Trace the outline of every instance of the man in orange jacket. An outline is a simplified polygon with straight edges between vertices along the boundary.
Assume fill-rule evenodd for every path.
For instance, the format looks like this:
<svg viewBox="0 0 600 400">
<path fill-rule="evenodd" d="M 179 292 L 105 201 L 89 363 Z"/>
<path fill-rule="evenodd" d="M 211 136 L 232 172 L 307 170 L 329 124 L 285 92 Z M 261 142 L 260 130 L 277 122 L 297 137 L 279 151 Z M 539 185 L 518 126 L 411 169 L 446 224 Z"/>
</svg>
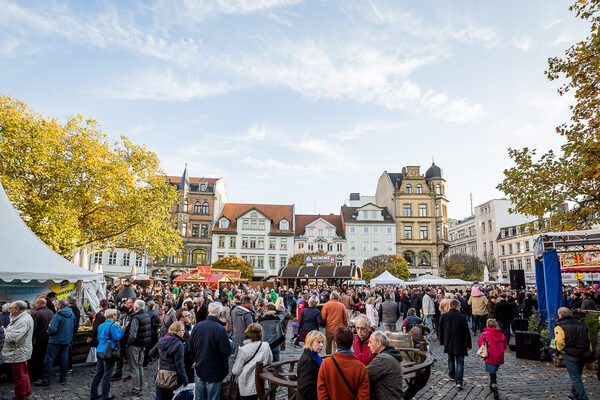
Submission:
<svg viewBox="0 0 600 400">
<path fill-rule="evenodd" d="M 322 320 L 325 325 L 326 335 L 326 354 L 331 354 L 333 345 L 334 335 L 339 327 L 349 327 L 346 311 L 346 307 L 339 301 L 340 297 L 338 292 L 334 291 L 330 294 L 330 299 L 323 307 L 321 313 Z"/>
</svg>

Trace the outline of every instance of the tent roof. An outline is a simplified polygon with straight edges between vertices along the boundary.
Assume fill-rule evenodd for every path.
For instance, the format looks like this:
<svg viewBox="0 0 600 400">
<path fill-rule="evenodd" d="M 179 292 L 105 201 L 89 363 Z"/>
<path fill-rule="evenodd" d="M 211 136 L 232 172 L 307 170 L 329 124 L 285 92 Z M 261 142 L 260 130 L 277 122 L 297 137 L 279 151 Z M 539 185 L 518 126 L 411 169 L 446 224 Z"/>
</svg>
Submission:
<svg viewBox="0 0 600 400">
<path fill-rule="evenodd" d="M 408 285 L 423 285 L 421 286 L 430 285 L 468 285 L 472 283 L 460 279 L 452 278 L 443 278 L 435 275 L 431 275 L 427 274 L 419 277 L 410 282 L 405 283 Z"/>
<path fill-rule="evenodd" d="M 370 283 L 371 287 L 376 286 L 374 285 L 380 284 L 387 285 L 385 284 L 394 285 L 401 285 L 405 283 L 403 280 L 394 276 L 388 271 L 387 270 L 375 278 L 371 279 Z"/>
<path fill-rule="evenodd" d="M 0 250 L 2 254 L 0 261 L 0 279 L 9 282 L 16 280 L 27 282 L 34 280 L 41 282 L 49 281 L 60 282 L 67 280 L 71 282 L 82 281 L 86 282 L 103 280 L 103 276 L 91 272 L 75 265 L 65 259 L 51 249 L 34 234 L 23 221 L 12 205 L 0 183 L 0 236 Z"/>
</svg>

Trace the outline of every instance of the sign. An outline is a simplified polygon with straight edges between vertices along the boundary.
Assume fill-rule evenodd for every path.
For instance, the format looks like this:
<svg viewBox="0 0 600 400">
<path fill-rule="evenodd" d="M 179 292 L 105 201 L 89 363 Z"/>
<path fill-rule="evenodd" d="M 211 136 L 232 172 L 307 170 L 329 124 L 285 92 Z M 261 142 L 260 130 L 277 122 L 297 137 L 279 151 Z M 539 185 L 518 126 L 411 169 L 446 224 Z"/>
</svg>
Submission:
<svg viewBox="0 0 600 400">
<path fill-rule="evenodd" d="M 562 280 L 563 284 L 578 284 L 578 280 L 582 280 L 586 282 L 600 282 L 600 273 L 562 273 Z M 577 275 L 582 275 L 582 277 L 578 279 Z"/>
<path fill-rule="evenodd" d="M 335 256 L 333 255 L 309 255 L 305 256 L 305 264 L 311 263 L 314 264 L 321 264 L 330 263 L 335 264 Z"/>
<path fill-rule="evenodd" d="M 58 284 L 53 285 L 49 287 L 49 290 L 55 292 L 57 295 L 57 300 L 65 299 L 66 298 L 72 295 L 76 285 L 75 283 L 71 283 L 66 280 Z"/>
<path fill-rule="evenodd" d="M 596 266 L 600 265 L 600 250 L 590 250 L 592 251 L 572 252 L 568 252 L 560 254 L 560 257 L 562 268 L 574 267 L 579 266 Z"/>
<path fill-rule="evenodd" d="M 584 274 L 582 273 L 575 273 L 574 275 L 575 279 L 576 279 L 580 280 L 584 278 Z"/>
</svg>

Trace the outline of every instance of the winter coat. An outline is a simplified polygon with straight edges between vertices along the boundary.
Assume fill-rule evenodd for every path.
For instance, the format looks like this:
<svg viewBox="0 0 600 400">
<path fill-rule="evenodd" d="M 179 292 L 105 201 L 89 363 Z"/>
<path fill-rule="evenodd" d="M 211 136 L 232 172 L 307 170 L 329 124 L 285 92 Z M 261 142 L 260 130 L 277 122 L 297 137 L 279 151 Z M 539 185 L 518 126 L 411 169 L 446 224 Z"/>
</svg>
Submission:
<svg viewBox="0 0 600 400">
<path fill-rule="evenodd" d="M 144 347 L 151 343 L 151 320 L 149 315 L 144 311 L 139 311 L 132 315 L 130 325 L 129 323 L 127 335 L 128 336 L 127 343 L 128 346 L 133 346 Z"/>
<path fill-rule="evenodd" d="M 424 325 L 419 324 L 413 326 L 409 333 L 412 337 L 413 343 L 416 347 L 422 343 L 427 343 L 427 340 L 424 339 L 423 331 Z"/>
<path fill-rule="evenodd" d="M 373 304 L 367 304 L 366 307 L 366 314 L 370 321 L 371 325 L 371 327 L 377 327 L 379 324 L 379 315 Z"/>
<path fill-rule="evenodd" d="M 402 327 L 406 329 L 406 331 L 410 332 L 414 325 L 422 324 L 423 322 L 420 318 L 415 315 L 408 315 L 408 316 L 404 321 Z"/>
<path fill-rule="evenodd" d="M 354 337 L 353 346 L 353 350 L 356 357 L 363 365 L 368 366 L 371 361 L 375 355 L 371 353 L 369 346 L 369 337 L 363 342 L 361 347 L 359 336 L 358 335 Z"/>
<path fill-rule="evenodd" d="M 370 399 L 373 400 L 400 400 L 403 398 L 402 385 L 403 387 L 402 356 L 400 351 L 392 347 L 387 347 L 374 357 L 370 364 L 366 368 L 369 377 L 370 389 Z"/>
<path fill-rule="evenodd" d="M 348 327 L 348 318 L 345 306 L 336 299 L 330 299 L 323 307 L 321 313 L 321 317 L 323 321 L 326 325 L 326 332 L 331 333 L 335 333 L 339 327 Z"/>
<path fill-rule="evenodd" d="M 46 307 L 42 307 L 38 309 L 31 315 L 34 322 L 33 344 L 47 344 L 49 340 L 48 329 L 50 322 L 54 316 L 54 314 L 51 310 Z"/>
<path fill-rule="evenodd" d="M 65 345 L 72 343 L 74 334 L 75 316 L 71 308 L 69 306 L 61 309 L 55 314 L 50 323 L 48 329 L 49 339 L 48 343 Z"/>
<path fill-rule="evenodd" d="M 3 326 L 0 326 L 0 365 L 2 365 L 4 361 L 4 359 L 2 355 L 2 350 L 4 346 L 5 336 L 4 330 Z M 316 380 L 315 382 L 315 387 L 316 385 Z"/>
<path fill-rule="evenodd" d="M 173 333 L 168 333 L 164 337 L 160 338 L 157 344 L 149 352 L 150 357 L 155 357 L 158 353 L 160 359 L 157 367 L 161 370 L 175 371 L 178 375 L 178 385 L 188 385 L 188 378 L 185 370 L 184 359 L 184 343 L 180 337 Z"/>
<path fill-rule="evenodd" d="M 2 354 L 4 358 L 4 363 L 20 363 L 29 360 L 31 357 L 33 347 L 32 343 L 33 329 L 33 320 L 29 313 L 25 311 L 12 319 L 8 326 L 5 327 L 5 337 L 4 346 L 2 350 Z"/>
<path fill-rule="evenodd" d="M 102 323 L 106 321 L 104 314 L 105 312 L 104 310 L 100 310 L 94 317 L 93 319 L 92 330 L 92 339 L 91 346 L 96 347 L 98 346 L 97 336 L 98 332 L 98 328 Z"/>
<path fill-rule="evenodd" d="M 397 304 L 393 301 L 389 300 L 385 300 L 381 305 L 380 312 L 380 319 L 383 323 L 390 324 L 395 324 L 399 317 L 399 313 Z"/>
<path fill-rule="evenodd" d="M 591 298 L 587 298 L 583 300 L 581 307 L 582 310 L 597 310 L 597 308 L 595 302 Z"/>
<path fill-rule="evenodd" d="M 488 314 L 487 306 L 488 302 L 487 298 L 483 295 L 479 296 L 471 296 L 468 301 L 468 305 L 470 305 L 472 309 L 472 315 L 482 316 Z"/>
<path fill-rule="evenodd" d="M 352 354 L 336 352 L 331 357 L 324 359 L 319 370 L 317 384 L 318 400 L 366 400 L 370 398 L 369 383 L 369 378 L 365 366 L 356 359 Z M 352 396 L 350 389 L 348 388 L 333 361 L 334 357 L 350 386 L 357 395 L 357 397 Z"/>
<path fill-rule="evenodd" d="M 319 327 L 322 323 L 321 313 L 320 310 L 314 307 L 305 308 L 299 320 L 299 332 L 305 331 L 309 332 L 310 331 L 319 329 Z"/>
<path fill-rule="evenodd" d="M 498 304 L 491 301 L 486 304 L 487 314 L 488 319 L 494 319 L 495 317 L 494 313 L 495 309 L 495 305 Z"/>
<path fill-rule="evenodd" d="M 428 294 L 423 295 L 422 304 L 422 308 L 423 314 L 425 317 L 429 316 L 433 316 L 435 312 L 435 308 L 434 301 Z"/>
<path fill-rule="evenodd" d="M 124 334 L 124 330 L 119 328 L 117 324 L 110 320 L 107 320 L 98 327 L 97 341 L 98 341 L 97 349 L 96 350 L 97 354 L 101 354 L 105 352 L 108 343 L 109 335 L 109 328 L 110 330 L 110 343 L 112 348 L 120 347 L 120 341 Z"/>
<path fill-rule="evenodd" d="M 297 369 L 297 385 L 296 400 L 318 400 L 317 389 L 317 383 L 319 368 L 319 366 L 310 349 L 305 348 L 298 362 Z"/>
<path fill-rule="evenodd" d="M 206 320 L 195 325 L 190 336 L 190 348 L 195 360 L 196 365 L 195 369 L 198 377 L 207 382 L 221 382 L 227 375 L 229 371 L 228 362 L 228 358 L 231 353 L 231 344 L 222 322 L 213 316 L 209 316 Z"/>
<path fill-rule="evenodd" d="M 503 300 L 497 302 L 494 309 L 494 313 L 496 320 L 505 324 L 510 324 L 513 320 L 513 308 L 507 301 Z"/>
<path fill-rule="evenodd" d="M 167 312 L 162 315 L 160 319 L 160 327 L 159 336 L 162 337 L 168 333 L 168 330 L 170 326 L 173 322 L 177 322 L 175 310 L 171 307 Z"/>
<path fill-rule="evenodd" d="M 241 396 L 251 396 L 257 394 L 255 380 L 255 371 L 256 363 L 260 362 L 264 365 L 272 363 L 273 358 L 271 350 L 268 343 L 256 341 L 252 343 L 248 338 L 242 347 L 239 348 L 233 365 L 232 374 L 238 377 L 238 384 Z"/>
<path fill-rule="evenodd" d="M 506 338 L 501 330 L 496 328 L 485 328 L 478 340 L 478 346 L 482 346 L 484 339 L 484 334 L 487 345 L 488 353 L 488 357 L 484 359 L 486 363 L 497 365 L 504 365 L 504 352 L 507 346 Z"/>
<path fill-rule="evenodd" d="M 448 354 L 457 355 L 467 355 L 469 349 L 472 347 L 471 342 L 471 334 L 465 316 L 455 309 L 451 309 L 440 318 L 440 320 L 438 333 L 440 342 L 440 344 L 444 346 L 444 352 Z"/>
<path fill-rule="evenodd" d="M 160 322 L 159 318 L 153 310 L 147 310 L 146 312 L 150 318 L 151 324 L 151 342 L 154 343 L 157 339 Z"/>
<path fill-rule="evenodd" d="M 261 325 L 262 329 L 262 341 L 268 342 L 272 350 L 273 349 L 280 345 L 285 339 L 285 334 L 282 328 L 282 322 L 286 315 L 286 313 L 282 311 L 279 311 L 274 314 L 267 314 L 258 320 L 259 325 Z"/>
<path fill-rule="evenodd" d="M 237 306 L 232 310 L 231 315 L 231 325 L 233 333 L 233 340 L 238 346 L 242 345 L 245 339 L 245 331 L 248 326 L 249 325 L 254 322 L 253 319 L 252 312 L 246 308 L 242 306 Z"/>
<path fill-rule="evenodd" d="M 73 332 L 74 335 L 78 330 L 80 324 L 81 312 L 77 306 L 78 305 L 70 305 L 69 307 L 73 313 L 74 317 Z"/>
</svg>

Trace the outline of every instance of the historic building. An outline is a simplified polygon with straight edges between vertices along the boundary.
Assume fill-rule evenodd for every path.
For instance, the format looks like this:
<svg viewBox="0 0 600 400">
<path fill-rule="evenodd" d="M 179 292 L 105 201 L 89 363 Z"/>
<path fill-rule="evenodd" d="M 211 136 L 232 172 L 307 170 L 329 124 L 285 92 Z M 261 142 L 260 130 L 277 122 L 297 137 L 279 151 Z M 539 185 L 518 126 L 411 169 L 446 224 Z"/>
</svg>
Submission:
<svg viewBox="0 0 600 400">
<path fill-rule="evenodd" d="M 285 267 L 288 261 L 294 254 L 294 205 L 286 205 L 244 204 L 226 203 L 220 213 L 213 227 L 212 246 L 212 257 L 214 261 L 227 256 L 235 256 L 247 260 L 254 268 L 254 279 L 262 279 L 276 276 L 280 268 Z"/>
<path fill-rule="evenodd" d="M 496 239 L 498 248 L 498 259 L 501 275 L 504 279 L 508 279 L 510 270 L 524 270 L 526 281 L 535 281 L 535 270 L 533 246 L 537 236 L 539 236 L 540 224 L 539 220 L 528 223 L 505 227 L 501 227 Z M 531 234 L 532 231 L 538 233 Z M 533 230 L 529 229 L 533 226 Z"/>
<path fill-rule="evenodd" d="M 139 255 L 134 252 L 124 249 L 117 248 L 113 250 L 107 250 L 92 252 L 89 256 L 89 269 L 94 272 L 101 273 L 108 277 L 117 278 L 125 276 L 129 276 L 133 271 L 136 274 L 147 274 L 147 259 L 144 255 Z"/>
<path fill-rule="evenodd" d="M 449 219 L 449 235 L 450 245 L 448 255 L 461 254 L 465 254 L 473 256 L 477 256 L 477 228 L 474 214 L 462 220 Z"/>
<path fill-rule="evenodd" d="M 341 218 L 347 242 L 346 251 L 346 261 L 352 266 L 359 265 L 361 268 L 364 261 L 371 257 L 379 255 L 391 255 L 396 254 L 395 244 L 396 232 L 396 224 L 392 216 L 386 207 L 381 207 L 371 203 L 368 203 L 360 207 L 341 206 Z"/>
<path fill-rule="evenodd" d="M 167 177 L 169 183 L 177 188 L 178 199 L 172 210 L 172 218 L 183 240 L 183 249 L 175 255 L 158 260 L 153 260 L 149 267 L 152 275 L 172 278 L 183 273 L 187 273 L 189 269 L 211 264 L 212 227 L 216 218 L 227 201 L 224 178 L 189 177 L 186 165 L 182 177 L 172 176 Z"/>
<path fill-rule="evenodd" d="M 421 175 L 419 166 L 406 166 L 398 173 L 383 172 L 378 181 L 376 193 L 376 201 L 378 206 L 387 207 L 391 212 L 396 224 L 396 253 L 403 256 L 408 263 L 411 276 L 419 276 L 429 272 L 438 275 L 440 265 L 449 247 L 448 234 L 447 200 L 445 196 L 445 182 L 442 169 L 433 163 L 424 175 Z"/>
<path fill-rule="evenodd" d="M 340 215 L 331 214 L 327 215 L 317 215 L 295 215 L 295 253 L 313 253 L 322 251 L 329 255 L 333 256 L 336 265 L 347 265 L 345 256 L 346 248 L 346 243 L 344 230 L 342 224 L 342 219 Z"/>
</svg>

